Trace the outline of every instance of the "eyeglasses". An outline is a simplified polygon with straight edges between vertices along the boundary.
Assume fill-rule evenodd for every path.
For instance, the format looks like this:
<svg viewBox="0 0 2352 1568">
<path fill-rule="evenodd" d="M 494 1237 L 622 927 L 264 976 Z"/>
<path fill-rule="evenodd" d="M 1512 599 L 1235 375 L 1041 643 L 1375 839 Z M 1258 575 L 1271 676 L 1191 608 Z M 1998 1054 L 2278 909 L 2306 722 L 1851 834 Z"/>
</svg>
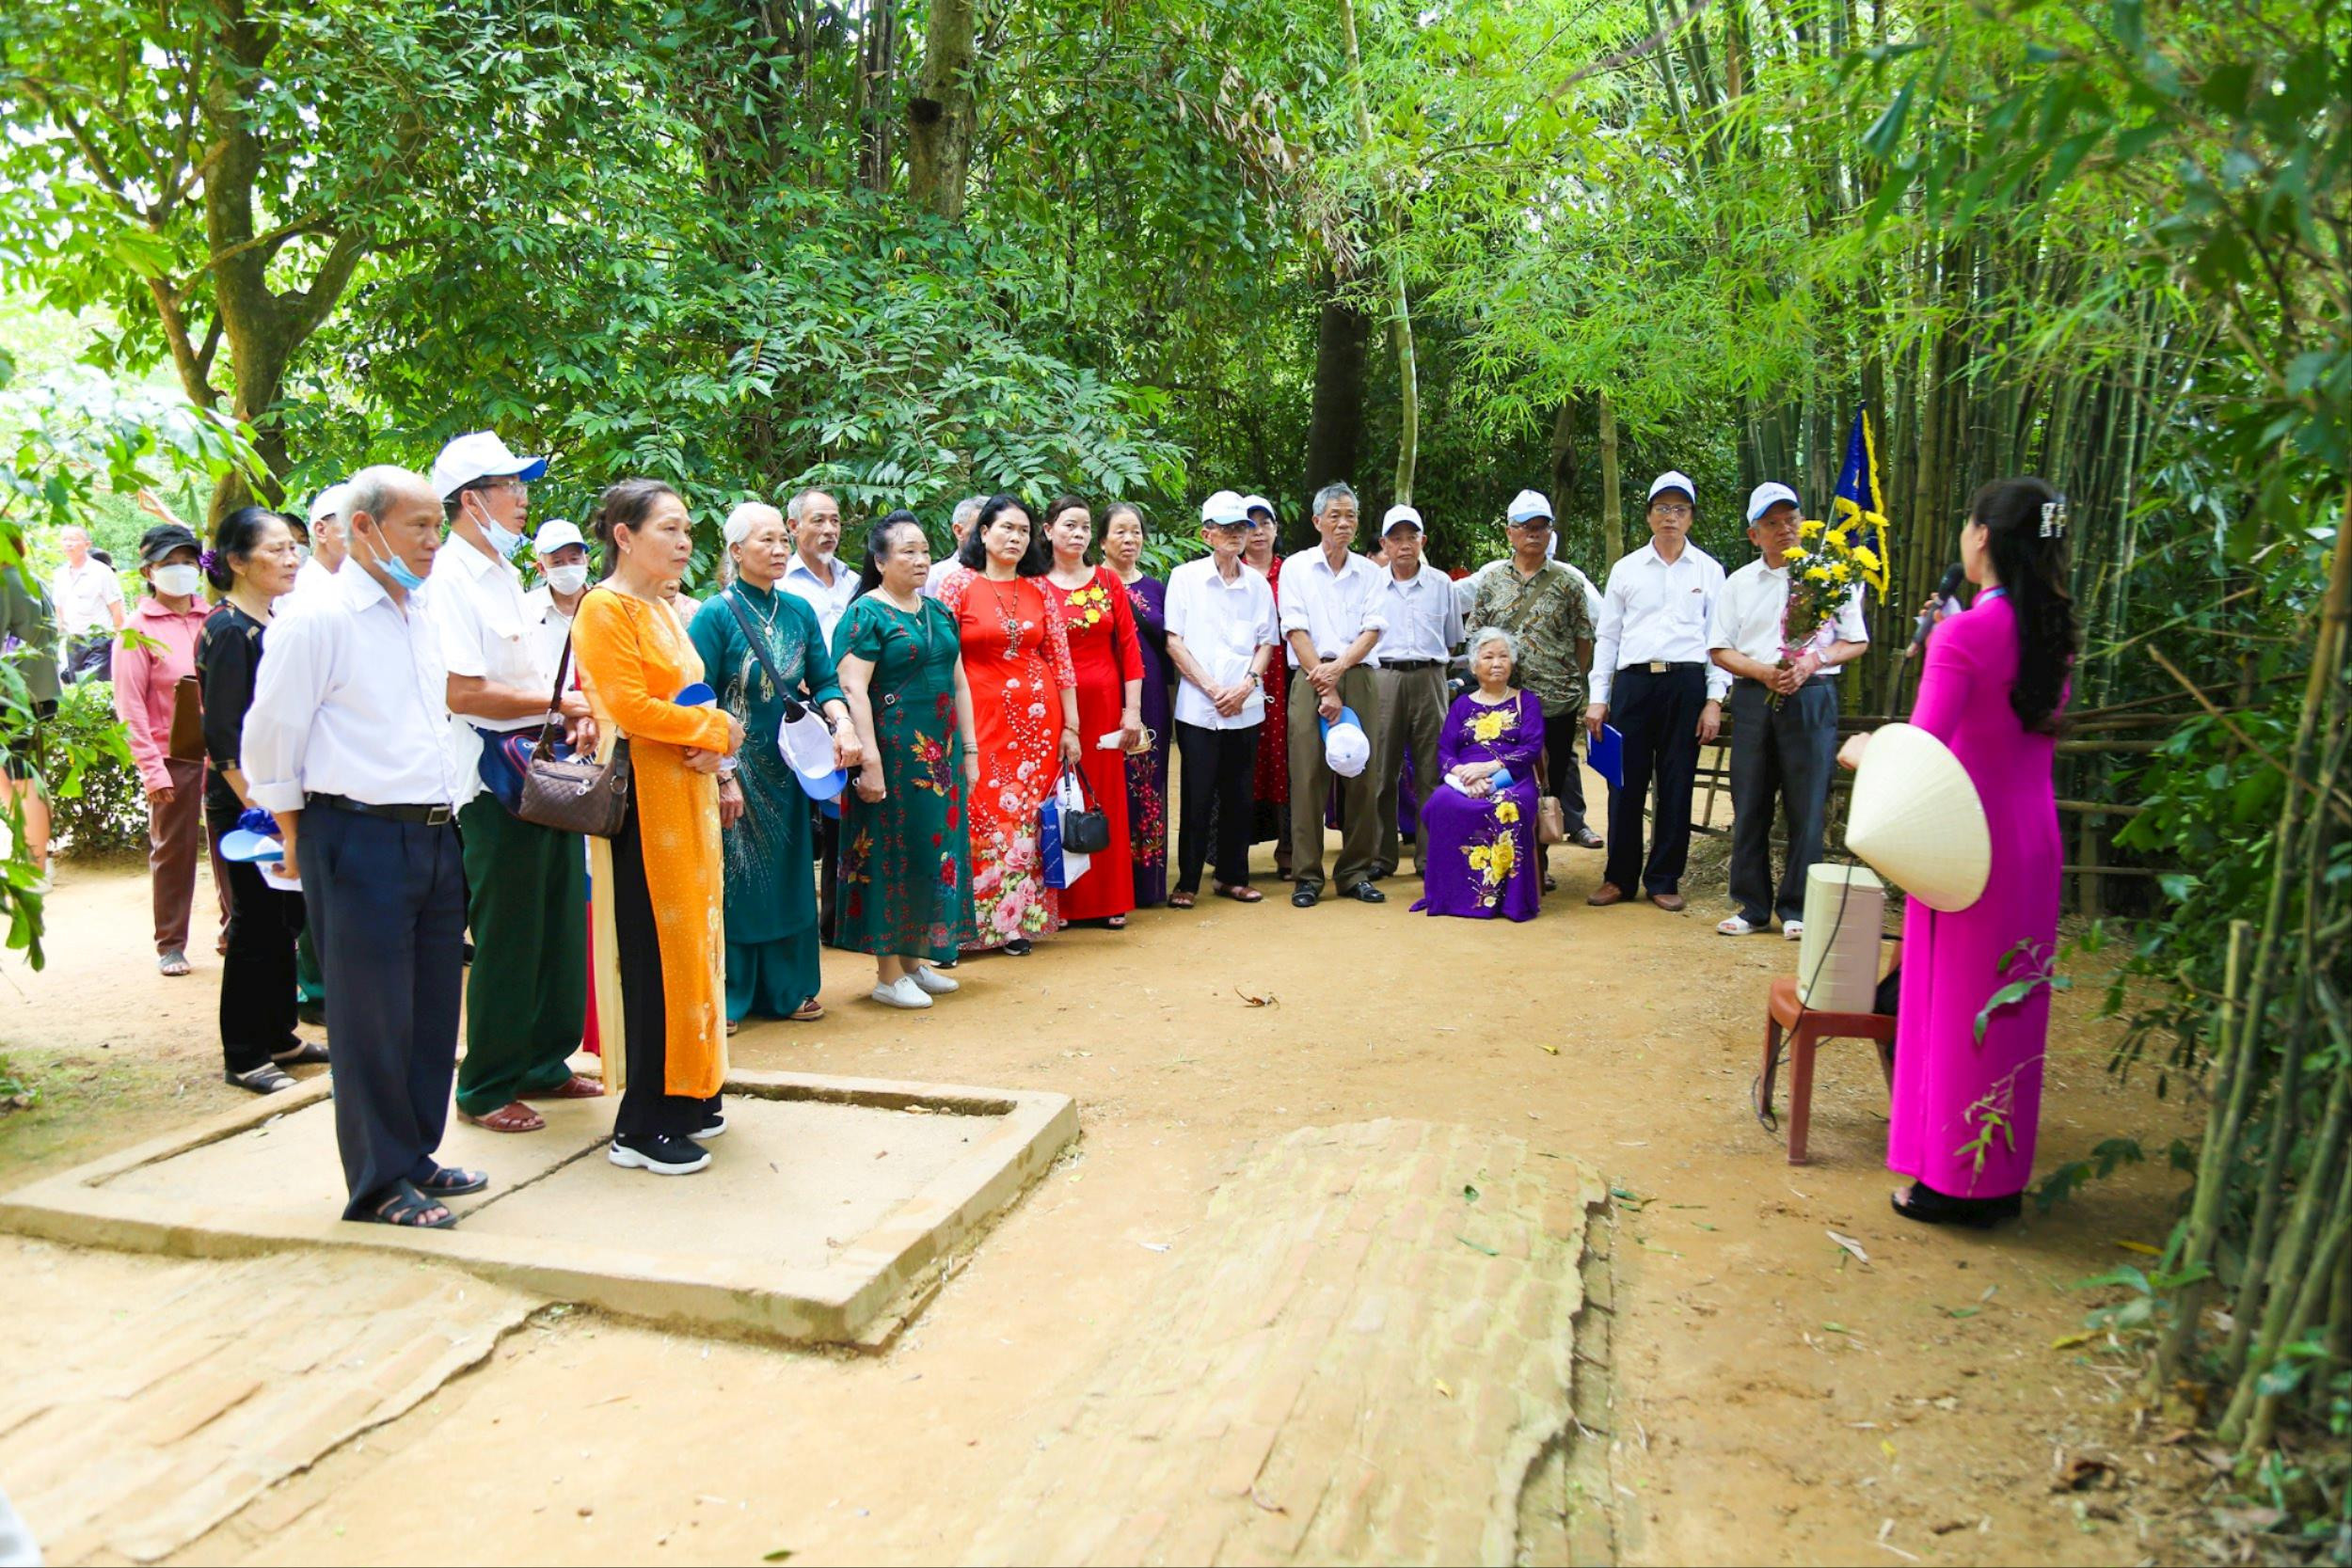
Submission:
<svg viewBox="0 0 2352 1568">
<path fill-rule="evenodd" d="M 1652 503 L 1649 509 L 1652 515 L 1668 518 L 1679 517 L 1688 518 L 1692 515 L 1692 509 L 1690 505 L 1681 503 Z"/>
</svg>

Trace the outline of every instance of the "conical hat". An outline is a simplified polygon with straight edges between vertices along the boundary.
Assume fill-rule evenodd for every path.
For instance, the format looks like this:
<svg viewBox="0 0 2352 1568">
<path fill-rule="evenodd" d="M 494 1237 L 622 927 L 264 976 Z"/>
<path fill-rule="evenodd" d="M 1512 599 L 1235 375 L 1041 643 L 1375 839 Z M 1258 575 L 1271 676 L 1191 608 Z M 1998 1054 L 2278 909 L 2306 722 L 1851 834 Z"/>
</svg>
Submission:
<svg viewBox="0 0 2352 1568">
<path fill-rule="evenodd" d="M 1897 722 L 1874 731 L 1857 769 L 1846 828 L 1848 849 L 1931 908 L 1948 913 L 1966 910 L 1981 896 L 1990 872 L 1990 837 L 1982 803 L 1965 769 L 1944 741 L 1913 724 Z"/>
</svg>

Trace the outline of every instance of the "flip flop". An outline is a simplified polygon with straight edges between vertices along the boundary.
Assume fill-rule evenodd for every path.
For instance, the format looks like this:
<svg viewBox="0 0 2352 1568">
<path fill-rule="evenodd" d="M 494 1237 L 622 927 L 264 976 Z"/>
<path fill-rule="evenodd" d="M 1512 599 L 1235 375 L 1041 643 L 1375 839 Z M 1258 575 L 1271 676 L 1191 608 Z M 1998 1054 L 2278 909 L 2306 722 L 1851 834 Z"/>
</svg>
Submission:
<svg viewBox="0 0 2352 1568">
<path fill-rule="evenodd" d="M 489 1182 L 489 1176 L 485 1172 L 455 1167 L 437 1167 L 434 1175 L 415 1184 L 420 1191 L 435 1197 L 466 1196 L 485 1190 Z"/>
<path fill-rule="evenodd" d="M 301 1065 L 327 1065 L 331 1060 L 328 1049 L 326 1045 L 315 1042 L 304 1042 L 293 1050 L 273 1054 L 271 1060 L 281 1068 Z"/>
<path fill-rule="evenodd" d="M 297 1082 L 273 1061 L 244 1072 L 224 1072 L 226 1083 L 258 1094 L 273 1094 L 295 1086 Z"/>
</svg>

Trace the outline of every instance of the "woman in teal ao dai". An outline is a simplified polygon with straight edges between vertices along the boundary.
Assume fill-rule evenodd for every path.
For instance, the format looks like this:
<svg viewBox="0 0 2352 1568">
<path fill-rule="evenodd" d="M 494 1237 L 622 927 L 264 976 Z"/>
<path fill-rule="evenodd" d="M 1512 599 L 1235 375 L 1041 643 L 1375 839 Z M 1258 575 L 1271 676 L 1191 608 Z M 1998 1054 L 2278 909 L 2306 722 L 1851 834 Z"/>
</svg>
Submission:
<svg viewBox="0 0 2352 1568">
<path fill-rule="evenodd" d="M 837 754 L 851 768 L 861 760 L 831 655 L 810 605 L 776 585 L 791 548 L 782 518 L 771 507 L 746 507 L 729 521 L 727 548 L 735 581 L 697 610 L 688 630 L 721 705 L 742 723 L 746 737 L 736 772 L 722 783 L 726 1019 L 730 1033 L 749 1015 L 808 1022 L 820 1018 L 820 947 L 812 842 L 812 801 L 778 748 L 786 695 L 822 711 L 835 728 Z M 741 621 L 748 618 L 785 689 L 771 679 Z"/>
</svg>

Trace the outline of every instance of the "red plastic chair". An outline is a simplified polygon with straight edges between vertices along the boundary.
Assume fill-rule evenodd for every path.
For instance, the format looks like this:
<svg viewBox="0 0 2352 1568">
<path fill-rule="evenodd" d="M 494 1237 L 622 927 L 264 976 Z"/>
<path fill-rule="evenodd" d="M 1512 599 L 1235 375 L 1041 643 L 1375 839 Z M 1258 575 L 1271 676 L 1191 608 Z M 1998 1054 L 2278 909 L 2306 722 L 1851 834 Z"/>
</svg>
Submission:
<svg viewBox="0 0 2352 1568">
<path fill-rule="evenodd" d="M 1891 1091 L 1895 1016 L 1873 1012 L 1839 1012 L 1807 1009 L 1799 1002 L 1796 976 L 1784 975 L 1772 980 L 1769 998 L 1762 1067 L 1753 1092 L 1752 1108 L 1767 1132 L 1780 1131 L 1772 1101 L 1776 1071 L 1785 1045 L 1791 1063 L 1788 1164 L 1806 1164 L 1815 1057 L 1820 1043 L 1836 1038 L 1867 1039 L 1875 1044 L 1882 1071 Z M 1895 959 L 1899 962 L 1899 942 L 1890 942 Z"/>
</svg>

